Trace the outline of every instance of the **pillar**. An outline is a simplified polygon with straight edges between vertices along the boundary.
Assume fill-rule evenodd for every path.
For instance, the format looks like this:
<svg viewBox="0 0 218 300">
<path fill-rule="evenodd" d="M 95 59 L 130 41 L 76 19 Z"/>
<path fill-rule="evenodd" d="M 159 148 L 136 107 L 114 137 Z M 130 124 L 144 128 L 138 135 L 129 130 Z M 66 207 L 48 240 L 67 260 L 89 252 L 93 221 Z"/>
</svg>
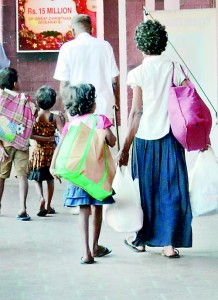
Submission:
<svg viewBox="0 0 218 300">
<path fill-rule="evenodd" d="M 128 109 L 128 104 L 127 99 L 128 99 L 126 83 L 127 71 L 127 49 L 126 28 L 126 0 L 119 0 L 119 8 L 118 6 L 119 14 L 119 49 L 120 57 L 119 55 L 120 69 L 120 114 L 121 122 L 120 133 L 121 143 L 122 141 L 122 136 L 124 139 L 125 135 L 125 131 L 127 127 Z"/>
</svg>

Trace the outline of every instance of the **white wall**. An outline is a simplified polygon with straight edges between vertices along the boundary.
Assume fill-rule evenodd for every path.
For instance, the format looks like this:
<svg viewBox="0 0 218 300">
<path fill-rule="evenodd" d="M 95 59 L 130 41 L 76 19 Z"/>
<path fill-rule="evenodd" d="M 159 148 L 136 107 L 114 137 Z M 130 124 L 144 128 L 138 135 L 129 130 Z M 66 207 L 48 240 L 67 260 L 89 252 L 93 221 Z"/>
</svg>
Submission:
<svg viewBox="0 0 218 300">
<path fill-rule="evenodd" d="M 96 0 L 97 12 L 97 36 L 98 38 L 102 38 L 103 40 L 104 36 L 104 13 L 103 0 Z"/>
<path fill-rule="evenodd" d="M 2 9 L 3 5 L 2 0 L 0 0 L 0 41 L 2 44 L 2 37 L 3 39 L 2 34 Z"/>
<path fill-rule="evenodd" d="M 119 17 L 119 51 L 120 57 L 119 55 L 120 69 L 120 107 L 121 125 L 119 129 L 119 132 L 120 144 L 122 144 L 124 139 L 126 135 L 127 122 L 128 116 L 128 104 L 127 106 L 128 101 L 126 80 L 127 76 L 127 38 L 126 33 L 127 35 L 126 26 L 126 0 L 120 0 L 118 1 Z"/>
</svg>

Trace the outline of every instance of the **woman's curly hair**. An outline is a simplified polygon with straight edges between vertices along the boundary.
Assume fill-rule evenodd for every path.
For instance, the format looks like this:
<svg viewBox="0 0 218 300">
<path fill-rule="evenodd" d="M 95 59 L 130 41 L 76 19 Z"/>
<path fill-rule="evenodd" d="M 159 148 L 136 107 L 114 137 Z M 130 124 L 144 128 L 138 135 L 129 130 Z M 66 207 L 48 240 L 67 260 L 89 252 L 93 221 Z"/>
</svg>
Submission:
<svg viewBox="0 0 218 300">
<path fill-rule="evenodd" d="M 165 50 L 167 43 L 168 39 L 168 35 L 165 29 L 165 26 L 161 25 L 157 20 L 151 21 L 153 20 L 148 20 L 148 21 L 140 23 L 136 29 L 135 34 L 134 40 L 136 41 L 137 47 L 140 50 L 144 53 L 150 55 L 159 55 Z"/>
<path fill-rule="evenodd" d="M 96 99 L 95 91 L 95 87 L 91 84 L 82 83 L 74 86 L 70 85 L 66 86 L 66 88 L 63 94 L 64 94 L 64 106 L 71 116 L 79 115 L 83 115 L 91 112 L 95 103 L 95 97 Z"/>
</svg>

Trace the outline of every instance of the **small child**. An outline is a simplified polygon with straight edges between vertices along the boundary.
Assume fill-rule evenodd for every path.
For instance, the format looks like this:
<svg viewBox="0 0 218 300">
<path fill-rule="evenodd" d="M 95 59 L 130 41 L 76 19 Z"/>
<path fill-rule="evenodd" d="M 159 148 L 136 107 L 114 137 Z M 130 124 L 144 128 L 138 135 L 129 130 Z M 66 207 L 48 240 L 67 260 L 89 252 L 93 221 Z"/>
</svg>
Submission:
<svg viewBox="0 0 218 300">
<path fill-rule="evenodd" d="M 13 162 L 14 164 L 15 171 L 19 184 L 20 209 L 17 218 L 19 220 L 26 221 L 30 220 L 30 216 L 27 214 L 26 207 L 26 202 L 28 190 L 28 182 L 27 178 L 28 174 L 29 152 L 28 146 L 23 149 L 17 149 L 8 142 L 0 141 L 0 209 L 1 207 L 1 202 L 4 190 L 5 183 L 5 179 L 9 178 L 11 173 L 12 166 Z M 3 93 L 3 89 L 11 98 L 20 96 L 16 91 L 18 88 L 18 74 L 16 70 L 12 68 L 5 68 L 0 71 L 0 92 Z M 33 112 L 35 107 L 32 105 L 34 107 Z"/>
<path fill-rule="evenodd" d="M 102 222 L 102 205 L 106 204 L 110 204 L 114 202 L 112 195 L 102 201 L 96 200 L 81 188 L 71 184 L 71 188 L 68 191 L 68 195 L 65 201 L 65 206 L 72 207 L 80 206 L 79 220 L 81 235 L 84 251 L 83 256 L 80 262 L 82 264 L 91 264 L 95 262 L 94 257 L 101 257 L 108 254 L 113 250 L 98 244 Z M 58 177 L 54 171 L 55 164 L 59 149 L 71 125 L 78 126 L 81 122 L 85 123 L 95 110 L 96 103 L 95 102 L 95 87 L 90 84 L 80 84 L 76 86 L 66 86 L 64 96 L 64 104 L 67 111 L 73 118 L 64 126 L 59 144 L 55 151 L 52 161 L 50 170 L 54 177 Z M 106 116 L 102 115 L 97 115 L 97 128 L 106 130 L 106 141 L 108 145 L 112 147 L 115 145 L 116 139 L 110 128 L 112 124 Z M 93 237 L 92 252 L 89 245 L 89 217 L 91 214 L 91 207 L 92 205 L 93 228 Z M 91 127 L 92 123 L 87 125 Z"/>
<path fill-rule="evenodd" d="M 43 217 L 49 214 L 54 214 L 55 212 L 54 208 L 51 207 L 51 203 L 54 191 L 54 180 L 53 176 L 49 172 L 50 165 L 55 148 L 55 133 L 56 129 L 61 133 L 63 126 L 63 119 L 59 116 L 55 114 L 51 113 L 51 109 L 54 105 L 56 101 L 56 92 L 50 87 L 45 85 L 38 89 L 35 96 L 37 105 L 40 109 L 35 124 L 34 122 L 31 138 L 35 140 L 35 144 L 30 162 L 31 168 L 30 174 L 28 178 L 30 180 L 34 180 L 36 191 L 40 199 L 40 207 L 39 211 L 37 215 Z M 45 200 L 43 192 L 43 181 L 47 181 L 47 203 Z"/>
</svg>

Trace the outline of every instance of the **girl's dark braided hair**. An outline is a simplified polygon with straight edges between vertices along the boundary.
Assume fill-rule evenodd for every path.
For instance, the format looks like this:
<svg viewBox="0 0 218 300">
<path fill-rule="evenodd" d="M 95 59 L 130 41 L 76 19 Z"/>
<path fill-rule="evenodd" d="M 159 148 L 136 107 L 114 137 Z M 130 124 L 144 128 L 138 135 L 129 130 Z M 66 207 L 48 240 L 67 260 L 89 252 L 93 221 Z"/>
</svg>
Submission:
<svg viewBox="0 0 218 300">
<path fill-rule="evenodd" d="M 143 52 L 144 53 L 150 55 L 159 55 L 165 50 L 167 43 L 168 39 L 168 35 L 165 29 L 165 26 L 161 25 L 157 20 L 151 21 L 153 20 L 148 20 L 148 21 L 140 23 L 136 29 L 134 38 L 136 42 L 137 46 L 137 48 Z"/>
<path fill-rule="evenodd" d="M 92 111 L 95 101 L 96 96 L 95 93 L 95 87 L 91 84 L 87 84 L 84 83 L 73 86 L 71 85 L 66 86 L 66 88 L 64 92 L 64 106 L 71 116 L 79 115 L 83 115 Z"/>
</svg>

